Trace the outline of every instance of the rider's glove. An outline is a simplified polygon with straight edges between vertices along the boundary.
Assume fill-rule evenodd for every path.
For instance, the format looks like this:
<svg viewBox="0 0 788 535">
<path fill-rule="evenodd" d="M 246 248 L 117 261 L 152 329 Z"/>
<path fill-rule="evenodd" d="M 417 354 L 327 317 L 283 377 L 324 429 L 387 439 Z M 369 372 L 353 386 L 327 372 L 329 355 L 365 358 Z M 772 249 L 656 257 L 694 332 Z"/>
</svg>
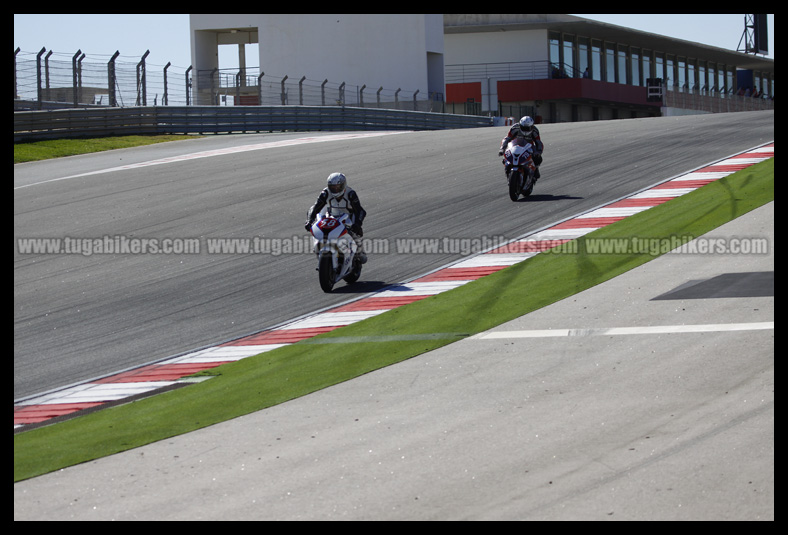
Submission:
<svg viewBox="0 0 788 535">
<path fill-rule="evenodd" d="M 305 230 L 307 231 L 311 231 L 312 222 L 308 221 L 305 223 Z"/>
</svg>

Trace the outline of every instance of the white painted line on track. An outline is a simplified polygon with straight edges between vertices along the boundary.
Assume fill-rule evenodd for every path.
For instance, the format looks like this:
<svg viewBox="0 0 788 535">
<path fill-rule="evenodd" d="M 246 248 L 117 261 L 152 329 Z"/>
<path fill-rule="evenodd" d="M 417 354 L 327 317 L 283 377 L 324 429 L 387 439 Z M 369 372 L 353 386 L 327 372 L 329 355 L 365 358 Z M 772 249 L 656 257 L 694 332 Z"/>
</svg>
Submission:
<svg viewBox="0 0 788 535">
<path fill-rule="evenodd" d="M 321 136 L 315 136 L 270 142 L 260 143 L 192 153 L 120 166 L 46 180 L 34 183 L 14 187 L 15 190 L 53 182 L 94 175 L 153 166 L 211 157 L 252 151 L 314 143 L 318 143 L 401 134 L 407 131 L 396 131 L 392 132 L 379 132 L 340 134 Z"/>
<path fill-rule="evenodd" d="M 527 330 L 487 332 L 474 335 L 467 338 L 469 340 L 512 339 L 523 338 L 538 338 L 584 336 L 602 336 L 656 334 L 671 334 L 717 332 L 759 330 L 765 330 L 774 329 L 774 322 L 757 322 L 755 323 L 713 324 L 697 325 L 677 325 L 626 327 L 603 328 Z"/>
</svg>

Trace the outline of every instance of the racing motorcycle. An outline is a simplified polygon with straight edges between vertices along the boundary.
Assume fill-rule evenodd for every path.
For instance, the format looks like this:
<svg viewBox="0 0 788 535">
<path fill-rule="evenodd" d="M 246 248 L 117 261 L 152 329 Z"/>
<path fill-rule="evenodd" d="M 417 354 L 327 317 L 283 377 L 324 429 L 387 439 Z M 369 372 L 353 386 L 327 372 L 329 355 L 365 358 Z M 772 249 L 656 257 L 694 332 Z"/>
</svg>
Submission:
<svg viewBox="0 0 788 535">
<path fill-rule="evenodd" d="M 358 249 L 356 242 L 350 235 L 346 224 L 351 217 L 346 213 L 336 217 L 329 214 L 323 215 L 319 214 L 311 228 L 311 232 L 314 238 L 313 249 L 318 259 L 319 280 L 321 288 L 324 292 L 331 292 L 335 284 L 344 279 L 348 283 L 354 283 L 360 278 L 362 263 L 356 254 Z"/>
<path fill-rule="evenodd" d="M 514 139 L 508 145 L 505 151 L 502 163 L 505 167 L 509 190 L 509 195 L 512 201 L 517 201 L 520 195 L 527 197 L 531 194 L 536 180 L 534 176 L 536 168 L 533 158 L 533 145 L 522 139 Z"/>
</svg>

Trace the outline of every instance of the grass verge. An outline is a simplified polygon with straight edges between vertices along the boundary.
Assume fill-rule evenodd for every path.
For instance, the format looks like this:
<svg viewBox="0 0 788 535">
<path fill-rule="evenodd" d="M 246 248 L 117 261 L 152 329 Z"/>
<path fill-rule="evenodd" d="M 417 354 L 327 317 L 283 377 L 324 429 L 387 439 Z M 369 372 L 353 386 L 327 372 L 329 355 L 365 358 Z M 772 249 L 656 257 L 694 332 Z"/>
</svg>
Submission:
<svg viewBox="0 0 788 535">
<path fill-rule="evenodd" d="M 178 140 L 192 139 L 199 136 L 183 135 L 154 135 L 150 136 L 134 135 L 132 136 L 123 136 L 99 138 L 79 139 L 58 139 L 14 144 L 14 164 L 84 154 L 99 152 L 123 148 L 128 148 Z"/>
<path fill-rule="evenodd" d="M 138 401 L 94 412 L 60 423 L 14 434 L 14 482 L 171 437 L 285 402 L 446 345 L 462 336 L 478 333 L 606 281 L 656 257 L 653 251 L 606 254 L 594 252 L 585 246 L 589 239 L 668 239 L 680 236 L 684 241 L 703 234 L 774 199 L 774 163 L 771 159 L 580 238 L 574 246 L 565 244 L 553 252 L 545 253 L 460 287 L 311 339 L 216 368 L 212 379 Z M 357 341 L 343 343 L 343 336 L 357 340 L 382 335 L 399 335 L 387 341 Z M 331 338 L 342 345 L 317 343 Z M 446 336 L 429 336 L 447 332 Z"/>
</svg>

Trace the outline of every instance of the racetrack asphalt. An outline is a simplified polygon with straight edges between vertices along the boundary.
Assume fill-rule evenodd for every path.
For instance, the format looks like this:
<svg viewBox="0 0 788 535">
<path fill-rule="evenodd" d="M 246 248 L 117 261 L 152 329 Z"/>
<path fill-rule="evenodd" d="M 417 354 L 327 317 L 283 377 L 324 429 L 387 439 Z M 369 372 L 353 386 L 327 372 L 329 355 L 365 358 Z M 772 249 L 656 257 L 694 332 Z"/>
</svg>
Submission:
<svg viewBox="0 0 788 535">
<path fill-rule="evenodd" d="M 459 251 L 407 254 L 395 247 L 396 240 L 516 238 L 637 191 L 670 177 L 774 139 L 774 112 L 751 113 L 542 125 L 546 147 L 541 180 L 528 202 L 511 203 L 497 152 L 504 128 L 402 133 L 395 135 L 286 145 L 295 140 L 320 140 L 334 133 L 292 133 L 213 137 L 14 166 L 14 238 L 97 240 L 108 238 L 198 240 L 203 246 L 198 254 L 26 254 L 14 253 L 14 401 L 246 336 L 417 276 L 463 258 Z M 339 169 L 346 173 L 368 213 L 364 238 L 392 244 L 387 254 L 372 254 L 359 284 L 337 287 L 331 295 L 320 292 L 311 254 L 209 254 L 207 239 L 256 239 L 284 242 L 306 239 L 303 220 L 330 172 Z M 242 150 L 273 143 L 276 149 Z M 160 165 L 142 165 L 152 161 L 167 161 Z M 193 159 L 194 153 L 214 156 Z"/>
<path fill-rule="evenodd" d="M 703 239 L 768 237 L 768 254 L 667 254 L 605 283 L 478 336 L 277 407 L 176 438 L 15 484 L 15 519 L 257 519 L 452 520 L 456 519 L 743 520 L 774 519 L 774 339 L 773 254 L 774 216 L 772 203 L 711 232 Z M 725 281 L 736 283 L 736 297 L 725 294 Z M 553 330 L 567 335 L 547 336 L 544 330 Z M 692 333 L 685 326 L 704 326 Z"/>
</svg>

